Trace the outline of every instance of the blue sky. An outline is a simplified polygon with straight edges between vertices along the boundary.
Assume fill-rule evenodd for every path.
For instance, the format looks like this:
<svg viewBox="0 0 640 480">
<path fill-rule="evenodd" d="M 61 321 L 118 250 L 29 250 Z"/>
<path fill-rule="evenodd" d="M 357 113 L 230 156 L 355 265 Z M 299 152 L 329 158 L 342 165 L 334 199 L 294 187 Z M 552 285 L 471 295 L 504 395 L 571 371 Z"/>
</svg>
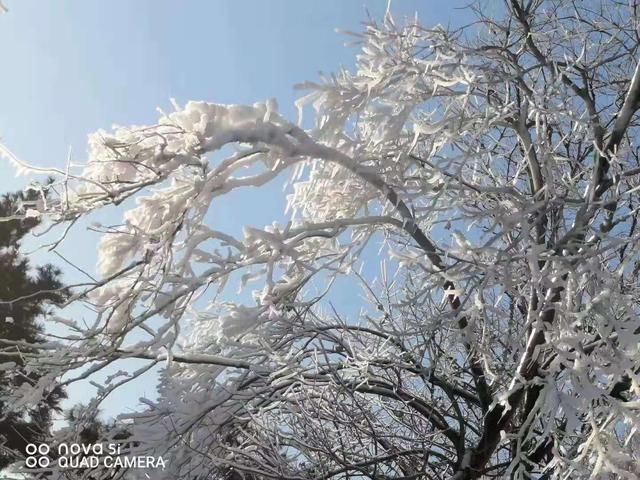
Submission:
<svg viewBox="0 0 640 480">
<path fill-rule="evenodd" d="M 146 124 L 157 120 L 157 106 L 170 111 L 170 97 L 181 103 L 194 99 L 222 103 L 252 103 L 272 97 L 277 98 L 282 114 L 296 120 L 294 83 L 317 79 L 319 71 L 332 72 L 343 66 L 352 67 L 356 50 L 343 45 L 352 39 L 334 32 L 335 28 L 358 31 L 367 12 L 380 19 L 387 7 L 387 0 L 192 0 L 179 2 L 164 0 L 5 0 L 9 13 L 0 16 L 0 140 L 26 162 L 44 166 L 63 166 L 71 147 L 75 161 L 85 157 L 87 134 L 99 128 L 108 128 L 113 124 Z M 221 228 L 236 231 L 244 224 L 262 226 L 281 216 L 284 201 L 280 185 L 275 184 L 259 192 L 251 192 L 217 209 Z M 418 12 L 422 24 L 458 23 L 468 14 L 456 9 L 469 3 L 465 0 L 395 0 L 390 7 L 397 18 Z M 65 249 L 82 266 L 93 270 L 95 259 L 95 238 L 81 231 L 73 236 Z M 151 394 L 154 378 L 147 378 L 141 385 L 118 392 L 105 406 L 105 415 L 117 414 L 124 405 L 135 404 L 142 393 Z M 15 177 L 8 163 L 0 163 L 0 192 L 21 188 L 27 179 Z M 70 390 L 71 402 L 86 400 L 87 389 Z M 67 281 L 79 280 L 77 273 L 66 270 Z M 39 254 L 37 260 L 59 261 Z"/>
</svg>

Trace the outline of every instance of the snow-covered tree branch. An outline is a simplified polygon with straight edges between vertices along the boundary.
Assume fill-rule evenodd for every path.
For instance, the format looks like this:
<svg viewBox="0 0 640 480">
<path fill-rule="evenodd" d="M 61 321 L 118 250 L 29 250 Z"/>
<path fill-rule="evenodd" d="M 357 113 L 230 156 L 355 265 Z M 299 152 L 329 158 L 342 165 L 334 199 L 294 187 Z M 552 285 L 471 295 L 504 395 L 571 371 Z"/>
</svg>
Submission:
<svg viewBox="0 0 640 480">
<path fill-rule="evenodd" d="M 355 35 L 361 46 L 355 71 L 343 71 L 300 86 L 308 92 L 298 103 L 301 120 L 313 108 L 316 123 L 308 130 L 280 115 L 274 100 L 250 106 L 190 102 L 161 115 L 156 125 L 120 127 L 90 135 L 88 160 L 80 169 L 38 169 L 57 178 L 25 215 L 41 217 L 52 231 L 62 232 L 52 250 L 79 220 L 112 205 L 123 210 L 120 226 L 92 225 L 103 234 L 98 249 L 100 279 L 74 287 L 70 301 L 89 304 L 97 314 L 91 326 L 57 316 L 65 333 L 24 360 L 50 373 L 11 394 L 16 409 L 36 400 L 57 379 L 65 384 L 89 378 L 110 364 L 135 357 L 149 362 L 144 369 L 163 364 L 158 400 L 130 416 L 127 428 L 139 451 L 169 457 L 166 478 L 204 479 L 453 478 L 638 478 L 640 389 L 639 244 L 637 225 L 640 185 L 640 159 L 636 142 L 640 101 L 639 13 L 636 4 L 602 1 L 508 0 L 501 11 L 489 15 L 476 5 L 477 22 L 457 31 L 394 20 L 390 14 Z M 288 224 L 265 218 L 265 228 L 246 227 L 241 236 L 224 231 L 214 222 L 216 207 L 234 193 L 278 181 L 282 172 L 289 173 Z M 330 300 L 344 278 L 359 287 L 357 316 Z M 116 388 L 142 374 L 141 370 L 103 384 L 94 408 Z M 2 354 L 18 354 L 21 342 L 0 340 Z M 5 154 L 24 174 L 35 170 L 5 149 Z M 251 298 L 234 295 L 230 286 L 253 292 Z"/>
</svg>

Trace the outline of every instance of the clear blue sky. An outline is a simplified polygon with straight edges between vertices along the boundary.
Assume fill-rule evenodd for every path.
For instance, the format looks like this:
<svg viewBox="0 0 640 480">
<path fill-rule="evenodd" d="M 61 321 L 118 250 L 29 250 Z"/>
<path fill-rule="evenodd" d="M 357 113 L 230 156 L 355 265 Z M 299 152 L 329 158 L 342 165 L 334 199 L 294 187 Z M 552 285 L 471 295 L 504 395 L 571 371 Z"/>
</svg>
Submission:
<svg viewBox="0 0 640 480">
<path fill-rule="evenodd" d="M 24 160 L 37 165 L 64 165 L 70 146 L 77 161 L 85 157 L 87 134 L 99 128 L 108 128 L 113 124 L 146 124 L 157 120 L 156 106 L 170 111 L 169 99 L 173 97 L 181 104 L 192 99 L 223 103 L 252 103 L 271 97 L 277 98 L 282 113 L 295 120 L 294 101 L 298 94 L 293 88 L 295 83 L 317 79 L 319 71 L 332 72 L 343 66 L 352 67 L 356 51 L 343 45 L 351 39 L 334 32 L 335 27 L 358 31 L 368 10 L 374 18 L 381 18 L 388 6 L 385 0 L 111 0 L 4 0 L 10 12 L 0 16 L 0 140 Z M 280 185 L 274 185 L 262 192 L 252 192 L 219 209 L 220 228 L 237 231 L 244 223 L 262 226 L 281 216 L 283 202 Z M 469 0 L 394 0 L 391 7 L 397 18 L 418 12 L 422 24 L 462 23 L 469 13 L 456 9 L 467 4 Z M 95 262 L 95 238 L 82 233 L 71 239 L 66 249 L 76 261 L 92 270 Z M 152 377 L 135 388 L 125 389 L 105 405 L 105 414 L 112 415 L 135 403 L 142 393 L 151 394 L 154 382 Z M 14 190 L 23 186 L 26 179 L 16 179 L 8 163 L 0 163 L 0 192 Z M 72 389 L 72 402 L 86 400 L 86 389 Z M 80 279 L 76 273 L 67 271 L 66 278 L 70 281 Z"/>
</svg>

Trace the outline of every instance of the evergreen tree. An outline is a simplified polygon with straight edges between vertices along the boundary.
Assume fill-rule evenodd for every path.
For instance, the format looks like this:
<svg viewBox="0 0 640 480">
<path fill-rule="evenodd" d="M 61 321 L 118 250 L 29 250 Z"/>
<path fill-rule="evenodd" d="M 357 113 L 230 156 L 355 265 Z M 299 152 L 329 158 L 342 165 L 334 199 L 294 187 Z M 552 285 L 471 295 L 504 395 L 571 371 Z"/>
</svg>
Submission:
<svg viewBox="0 0 640 480">
<path fill-rule="evenodd" d="M 27 443 L 38 443 L 43 440 L 50 428 L 52 413 L 58 410 L 60 401 L 65 397 L 64 390 L 57 386 L 50 389 L 36 407 L 19 411 L 12 410 L 7 399 L 12 389 L 18 388 L 26 382 L 34 383 L 43 373 L 25 367 L 24 355 L 32 354 L 43 340 L 40 318 L 48 313 L 51 306 L 58 305 L 66 298 L 67 293 L 62 284 L 60 270 L 51 265 L 34 267 L 20 252 L 21 241 L 26 234 L 38 224 L 38 218 L 20 218 L 18 214 L 26 203 L 37 200 L 38 192 L 6 194 L 0 198 L 0 274 L 0 367 L 0 396 L 0 470 L 17 461 L 16 452 L 24 452 Z"/>
<path fill-rule="evenodd" d="M 122 455 L 127 455 L 134 448 L 138 446 L 137 442 L 131 442 L 127 440 L 131 435 L 126 426 L 114 419 L 102 420 L 99 411 L 92 407 L 81 404 L 77 404 L 64 412 L 64 418 L 66 422 L 66 426 L 56 432 L 56 441 L 70 445 L 74 444 L 89 447 L 99 444 L 103 445 L 105 456 L 114 456 L 108 449 L 108 445 L 116 444 L 120 446 Z M 134 471 L 130 476 L 124 475 L 120 467 L 105 467 L 102 463 L 95 467 L 83 467 L 73 468 L 65 472 L 65 478 L 69 480 L 99 480 L 123 478 L 132 479 L 149 477 L 143 476 L 136 476 Z M 97 454 L 92 451 L 90 453 L 82 452 L 77 455 L 73 455 L 74 458 L 93 457 Z M 45 479 L 57 479 L 56 473 L 51 471 L 39 478 Z M 53 449 L 54 453 L 58 450 L 57 446 Z"/>
</svg>

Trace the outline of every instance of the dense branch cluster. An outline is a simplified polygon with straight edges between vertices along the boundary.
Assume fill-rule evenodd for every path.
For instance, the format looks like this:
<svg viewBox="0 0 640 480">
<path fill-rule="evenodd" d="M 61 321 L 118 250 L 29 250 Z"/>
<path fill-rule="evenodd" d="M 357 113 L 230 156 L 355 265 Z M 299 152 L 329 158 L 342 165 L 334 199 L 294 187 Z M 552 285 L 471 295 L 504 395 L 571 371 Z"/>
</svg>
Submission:
<svg viewBox="0 0 640 480">
<path fill-rule="evenodd" d="M 106 227 L 99 246 L 99 280 L 75 289 L 71 302 L 86 302 L 98 312 L 92 326 L 59 317 L 68 338 L 43 344 L 50 351 L 28 359 L 36 365 L 69 382 L 79 381 L 124 358 L 147 359 L 146 367 L 109 380 L 100 390 L 94 408 L 114 389 L 163 363 L 158 400 L 129 418 L 128 429 L 139 451 L 168 457 L 167 478 L 203 479 L 448 478 L 638 478 L 640 336 L 637 221 L 640 184 L 636 111 L 640 105 L 639 16 L 635 2 L 511 0 L 493 17 L 477 8 L 477 22 L 461 30 L 398 23 L 389 15 L 356 35 L 362 46 L 355 71 L 344 71 L 301 86 L 311 92 L 299 101 L 301 116 L 311 103 L 317 119 L 309 131 L 281 117 L 273 100 L 252 106 L 227 106 L 193 101 L 161 117 L 157 125 L 116 128 L 91 135 L 88 161 L 81 171 L 60 171 L 41 203 L 26 213 L 67 229 L 89 213 L 114 204 L 125 208 L 121 225 Z M 289 223 L 246 229 L 240 237 L 218 229 L 210 213 L 232 192 L 273 182 L 285 171 L 290 172 Z M 360 286 L 359 314 L 348 313 L 328 300 L 343 277 Z M 240 285 L 252 298 L 236 299 L 226 285 Z"/>
</svg>

